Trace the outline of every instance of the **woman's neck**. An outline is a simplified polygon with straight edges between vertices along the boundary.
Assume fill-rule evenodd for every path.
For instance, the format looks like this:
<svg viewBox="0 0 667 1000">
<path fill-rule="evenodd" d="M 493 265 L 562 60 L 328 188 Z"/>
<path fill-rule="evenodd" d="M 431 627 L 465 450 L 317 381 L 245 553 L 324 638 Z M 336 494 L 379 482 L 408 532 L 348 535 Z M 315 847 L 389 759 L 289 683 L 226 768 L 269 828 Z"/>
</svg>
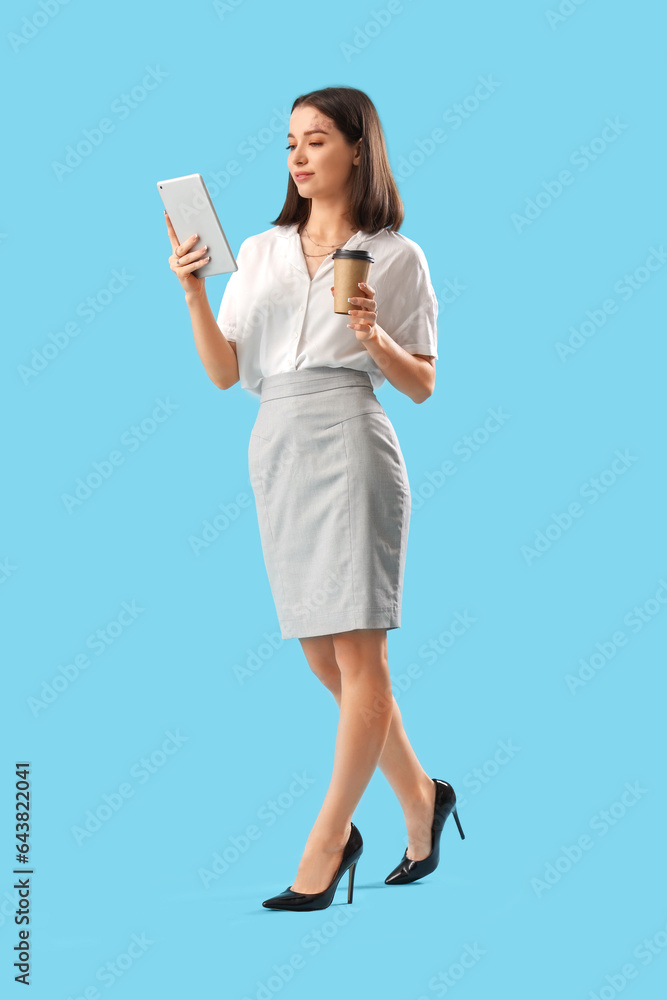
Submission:
<svg viewBox="0 0 667 1000">
<path fill-rule="evenodd" d="M 347 242 L 358 230 L 352 225 L 347 217 L 343 215 L 333 216 L 329 214 L 325 215 L 311 211 L 311 215 L 301 228 L 302 235 L 308 234 L 308 238 L 313 242 L 326 246 L 332 246 Z"/>
</svg>

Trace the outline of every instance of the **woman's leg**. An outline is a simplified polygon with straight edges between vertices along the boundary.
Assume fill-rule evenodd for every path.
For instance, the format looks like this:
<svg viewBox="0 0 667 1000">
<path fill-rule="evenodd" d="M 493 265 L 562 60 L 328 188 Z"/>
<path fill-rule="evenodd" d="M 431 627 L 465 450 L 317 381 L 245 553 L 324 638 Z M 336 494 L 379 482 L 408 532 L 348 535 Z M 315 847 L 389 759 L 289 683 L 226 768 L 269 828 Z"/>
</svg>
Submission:
<svg viewBox="0 0 667 1000">
<path fill-rule="evenodd" d="M 341 677 L 340 710 L 337 732 L 332 777 L 321 808 L 311 831 L 292 887 L 294 891 L 307 893 L 320 892 L 329 884 L 341 859 L 343 849 L 349 835 L 352 814 L 377 766 L 391 722 L 391 690 L 387 659 L 386 629 L 360 629 L 335 634 L 331 637 Z"/>
<path fill-rule="evenodd" d="M 420 860 L 428 856 L 431 850 L 431 830 L 435 797 L 435 787 L 432 780 L 420 764 L 404 730 L 401 713 L 395 699 L 391 694 L 392 714 L 390 729 L 378 765 L 396 794 L 404 813 L 408 835 L 408 857 L 414 860 Z M 319 636 L 300 640 L 306 658 L 312 671 L 340 704 L 341 676 L 335 653 L 332 636 Z"/>
<path fill-rule="evenodd" d="M 311 669 L 332 693 L 341 709 L 332 779 L 321 810 L 309 837 L 293 887 L 295 891 L 318 892 L 328 885 L 340 861 L 343 847 L 349 834 L 349 820 L 376 766 L 380 767 L 394 789 L 404 811 L 408 833 L 408 857 L 418 861 L 430 853 L 435 786 L 420 765 L 404 731 L 400 712 L 391 692 L 387 660 L 386 630 L 372 629 L 301 639 L 301 644 Z"/>
</svg>

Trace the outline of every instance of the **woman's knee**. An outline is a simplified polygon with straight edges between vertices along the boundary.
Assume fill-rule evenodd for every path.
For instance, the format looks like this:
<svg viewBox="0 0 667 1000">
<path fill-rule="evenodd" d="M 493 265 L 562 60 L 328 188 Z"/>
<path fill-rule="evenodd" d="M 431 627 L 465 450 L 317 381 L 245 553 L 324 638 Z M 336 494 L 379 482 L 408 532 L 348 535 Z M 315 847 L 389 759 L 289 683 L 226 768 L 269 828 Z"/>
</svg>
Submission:
<svg viewBox="0 0 667 1000">
<path fill-rule="evenodd" d="M 358 658 L 363 657 L 386 661 L 388 656 L 387 637 L 387 630 L 383 628 L 364 628 L 350 630 L 333 634 L 329 638 L 335 655 L 340 663 L 341 656 Z"/>
<path fill-rule="evenodd" d="M 333 634 L 332 638 L 334 654 L 342 675 L 350 677 L 360 676 L 373 677 L 377 686 L 391 693 L 386 634 L 386 629 L 359 629 Z"/>
<path fill-rule="evenodd" d="M 331 690 L 340 685 L 340 670 L 335 655 L 334 648 L 331 636 L 318 636 L 300 640 L 307 661 L 311 670 L 325 686 Z"/>
</svg>

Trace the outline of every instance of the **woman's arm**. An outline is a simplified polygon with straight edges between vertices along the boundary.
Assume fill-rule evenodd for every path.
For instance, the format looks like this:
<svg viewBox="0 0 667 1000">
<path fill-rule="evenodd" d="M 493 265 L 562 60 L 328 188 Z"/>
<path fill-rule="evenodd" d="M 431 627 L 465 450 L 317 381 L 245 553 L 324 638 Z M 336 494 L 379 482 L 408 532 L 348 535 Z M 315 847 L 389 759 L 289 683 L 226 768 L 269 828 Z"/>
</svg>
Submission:
<svg viewBox="0 0 667 1000">
<path fill-rule="evenodd" d="M 206 294 L 186 295 L 186 301 L 190 314 L 196 348 L 209 378 L 219 389 L 227 389 L 240 380 L 235 342 L 227 340 L 220 329 L 211 308 Z"/>
<path fill-rule="evenodd" d="M 208 248 L 204 245 L 197 250 L 192 249 L 199 240 L 199 234 L 192 234 L 180 244 L 166 209 L 164 213 L 172 251 L 169 261 L 170 267 L 177 276 L 185 293 L 185 300 L 190 313 L 196 348 L 209 378 L 221 389 L 228 388 L 239 380 L 236 345 L 225 338 L 211 309 L 205 289 L 205 279 L 197 277 L 193 272 L 211 258 L 203 256 Z"/>
<path fill-rule="evenodd" d="M 408 352 L 394 341 L 377 323 L 370 336 L 361 342 L 389 382 L 412 399 L 416 403 L 424 402 L 433 392 L 435 383 L 435 358 L 426 355 L 412 354 Z"/>
<path fill-rule="evenodd" d="M 433 392 L 435 383 L 435 358 L 429 355 L 411 354 L 393 340 L 385 330 L 375 322 L 377 311 L 373 289 L 366 283 L 361 283 L 361 290 L 366 292 L 366 297 L 351 297 L 350 321 L 349 326 L 354 329 L 358 340 L 362 343 L 389 382 L 412 399 L 416 403 L 424 402 Z"/>
</svg>

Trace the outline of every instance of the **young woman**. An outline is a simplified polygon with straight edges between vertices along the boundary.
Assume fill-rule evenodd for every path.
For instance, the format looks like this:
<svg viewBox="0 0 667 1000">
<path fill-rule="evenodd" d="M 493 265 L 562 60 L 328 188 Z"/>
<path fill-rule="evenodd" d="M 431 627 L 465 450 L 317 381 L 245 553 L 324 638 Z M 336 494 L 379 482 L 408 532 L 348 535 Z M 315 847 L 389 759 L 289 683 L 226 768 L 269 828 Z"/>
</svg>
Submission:
<svg viewBox="0 0 667 1000">
<path fill-rule="evenodd" d="M 434 392 L 438 305 L 425 256 L 419 245 L 398 232 L 405 212 L 390 169 L 378 113 L 366 93 L 350 87 L 331 87 L 301 95 L 293 104 L 287 140 L 289 177 L 286 201 L 273 227 L 243 241 L 215 320 L 201 280 L 191 273 L 208 258 L 195 233 L 180 245 L 166 216 L 173 253 L 168 262 L 184 288 L 198 353 L 209 377 L 222 390 L 237 383 L 261 398 L 249 445 L 249 472 L 256 503 L 262 550 L 283 638 L 298 638 L 309 665 L 340 705 L 332 778 L 291 887 L 262 903 L 269 908 L 304 910 L 327 908 L 344 873 L 348 870 L 348 902 L 352 901 L 354 870 L 363 848 L 352 814 L 378 764 L 404 810 L 409 842 L 402 859 L 385 880 L 389 886 L 411 882 L 433 871 L 438 864 L 440 832 L 451 811 L 463 839 L 451 784 L 427 775 L 408 741 L 391 688 L 387 657 L 387 630 L 399 627 L 410 508 L 408 475 L 395 431 L 373 390 L 386 379 L 418 404 Z M 332 253 L 338 248 L 369 250 L 373 260 L 369 283 L 361 283 L 347 315 L 334 313 Z"/>
</svg>

